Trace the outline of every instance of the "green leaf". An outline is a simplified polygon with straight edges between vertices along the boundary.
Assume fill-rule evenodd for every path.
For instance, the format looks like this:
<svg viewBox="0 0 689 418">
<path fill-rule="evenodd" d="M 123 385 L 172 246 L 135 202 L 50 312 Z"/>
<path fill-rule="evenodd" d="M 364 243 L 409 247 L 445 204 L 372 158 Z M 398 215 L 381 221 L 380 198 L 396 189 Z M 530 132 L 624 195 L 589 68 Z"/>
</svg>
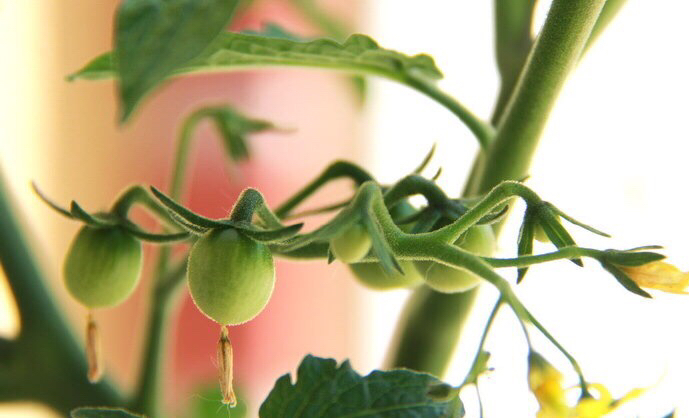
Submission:
<svg viewBox="0 0 689 418">
<path fill-rule="evenodd" d="M 382 48 L 372 39 L 365 35 L 358 34 L 350 36 L 343 44 L 329 39 L 320 39 L 304 42 L 238 33 L 223 33 L 201 56 L 176 68 L 173 72 L 178 74 L 191 72 L 226 71 L 266 66 L 301 66 L 325 68 L 365 74 L 373 74 L 399 81 L 413 80 L 431 82 L 442 78 L 442 74 L 437 68 L 432 58 L 424 54 L 409 56 L 395 51 Z M 115 68 L 111 67 L 109 72 L 102 66 L 108 61 L 102 55 L 98 60 L 97 73 L 94 73 L 93 60 L 83 68 L 70 76 L 71 79 L 85 79 L 108 78 L 116 76 Z"/>
<path fill-rule="evenodd" d="M 141 418 L 144 416 L 142 415 L 135 414 L 124 409 L 119 408 L 97 407 L 80 407 L 72 410 L 70 414 L 72 418 Z"/>
<path fill-rule="evenodd" d="M 203 72 L 243 70 L 268 66 L 289 66 L 316 67 L 366 75 L 376 75 L 400 82 L 425 94 L 438 101 L 453 112 L 457 113 L 459 105 L 432 87 L 435 81 L 443 77 L 432 58 L 423 54 L 410 56 L 391 50 L 382 48 L 370 37 L 358 34 L 350 36 L 345 42 L 341 43 L 328 39 L 320 39 L 309 41 L 299 41 L 283 37 L 265 36 L 242 33 L 222 33 L 204 53 L 196 59 L 177 65 L 154 81 L 146 84 L 145 88 L 137 87 L 135 96 L 122 93 L 123 101 L 128 107 L 124 110 L 123 117 L 128 116 L 136 102 L 164 78 L 176 74 Z M 107 53 L 96 58 L 68 77 L 70 81 L 80 79 L 93 80 L 110 78 L 118 76 L 112 57 Z M 124 77 L 121 69 L 119 77 Z"/>
<path fill-rule="evenodd" d="M 115 76 L 115 65 L 113 61 L 113 56 L 111 52 L 106 52 L 94 58 L 86 64 L 77 72 L 67 75 L 66 79 L 70 82 L 77 80 L 99 80 L 111 78 Z"/>
<path fill-rule="evenodd" d="M 236 406 L 228 410 L 229 407 L 222 404 L 223 397 L 221 393 L 217 381 L 199 388 L 193 392 L 188 412 L 185 416 L 195 418 L 244 418 L 248 416 L 248 407 L 240 391 L 235 387 L 235 392 L 238 402 Z"/>
<path fill-rule="evenodd" d="M 354 371 L 347 360 L 338 366 L 336 360 L 319 358 L 310 355 L 305 357 L 298 369 L 296 382 L 292 383 L 290 375 L 284 375 L 279 379 L 260 409 L 259 416 L 265 418 L 327 417 L 329 418 L 362 416 L 377 417 L 463 417 L 463 407 L 459 397 L 439 401 L 428 395 L 433 388 L 442 383 L 430 375 L 407 370 L 375 371 L 363 377 Z"/>
<path fill-rule="evenodd" d="M 118 88 L 121 102 L 121 120 L 125 121 L 142 98 L 151 90 L 174 72 L 199 56 L 221 33 L 230 21 L 238 0 L 124 0 L 117 11 L 115 21 L 115 46 L 114 61 L 120 80 Z M 101 70 L 108 60 L 101 56 L 96 68 Z"/>
</svg>

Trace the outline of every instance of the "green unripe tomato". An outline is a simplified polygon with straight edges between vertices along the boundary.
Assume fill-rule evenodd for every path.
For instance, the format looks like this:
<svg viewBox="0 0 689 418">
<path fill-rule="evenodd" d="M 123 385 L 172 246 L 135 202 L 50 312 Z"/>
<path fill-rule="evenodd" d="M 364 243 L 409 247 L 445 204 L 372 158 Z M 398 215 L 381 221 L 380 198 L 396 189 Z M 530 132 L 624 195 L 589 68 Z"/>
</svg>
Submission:
<svg viewBox="0 0 689 418">
<path fill-rule="evenodd" d="M 428 286 L 439 292 L 446 293 L 454 293 L 463 292 L 472 289 L 481 282 L 481 278 L 463 269 L 457 269 L 434 262 L 418 262 L 417 265 Z M 459 247 L 475 254 L 483 256 L 488 256 L 492 254 L 495 244 L 495 238 L 492 229 L 489 225 L 478 225 L 469 229 L 466 234 L 465 238 Z"/>
<path fill-rule="evenodd" d="M 138 240 L 119 227 L 98 227 L 84 226 L 77 234 L 68 251 L 64 266 L 64 279 L 66 287 L 71 295 L 86 307 L 91 308 L 111 307 L 123 302 L 134 290 L 141 274 L 142 262 L 142 245 Z"/>
<path fill-rule="evenodd" d="M 254 318 L 264 309 L 272 294 L 275 282 L 275 275 L 272 254 L 267 246 L 247 237 L 233 228 L 211 230 L 202 236 L 193 246 L 189 254 L 187 276 L 189 288 L 192 298 L 199 310 L 211 319 L 223 325 L 235 325 L 244 323 Z"/>
<path fill-rule="evenodd" d="M 372 242 L 367 230 L 363 225 L 355 224 L 338 235 L 331 240 L 330 247 L 333 254 L 336 258 L 346 263 L 355 263 L 361 260 L 371 249 Z"/>
<path fill-rule="evenodd" d="M 376 290 L 387 290 L 411 287 L 421 283 L 423 279 L 413 262 L 400 260 L 399 263 L 405 274 L 397 272 L 390 274 L 385 272 L 379 262 L 351 264 L 349 266 L 355 277 L 360 283 L 369 288 Z"/>
</svg>

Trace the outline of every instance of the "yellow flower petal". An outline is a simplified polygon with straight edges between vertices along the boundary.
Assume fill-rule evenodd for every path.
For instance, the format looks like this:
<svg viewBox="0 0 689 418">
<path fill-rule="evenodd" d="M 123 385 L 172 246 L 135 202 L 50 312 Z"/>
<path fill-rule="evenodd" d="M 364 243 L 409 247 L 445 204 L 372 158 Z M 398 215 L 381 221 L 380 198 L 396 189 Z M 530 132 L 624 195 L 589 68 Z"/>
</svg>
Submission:
<svg viewBox="0 0 689 418">
<path fill-rule="evenodd" d="M 535 352 L 531 352 L 529 356 L 529 372 L 528 379 L 530 388 L 539 403 L 540 409 L 537 415 L 538 418 L 553 418 L 566 417 L 568 413 L 569 408 L 566 402 L 566 397 L 565 392 L 562 386 L 563 375 L 541 356 Z"/>
<path fill-rule="evenodd" d="M 607 388 L 600 384 L 590 384 L 588 389 L 594 389 L 598 394 L 598 398 L 585 398 L 580 400 L 573 410 L 572 418 L 600 418 L 611 412 L 621 404 L 639 396 L 643 393 L 643 389 L 633 389 L 621 398 L 616 400 L 612 398 Z"/>
<path fill-rule="evenodd" d="M 688 294 L 684 290 L 689 284 L 689 272 L 682 272 L 676 267 L 668 263 L 660 261 L 650 263 L 636 267 L 620 267 L 636 284 L 642 287 L 650 288 L 672 293 Z"/>
</svg>

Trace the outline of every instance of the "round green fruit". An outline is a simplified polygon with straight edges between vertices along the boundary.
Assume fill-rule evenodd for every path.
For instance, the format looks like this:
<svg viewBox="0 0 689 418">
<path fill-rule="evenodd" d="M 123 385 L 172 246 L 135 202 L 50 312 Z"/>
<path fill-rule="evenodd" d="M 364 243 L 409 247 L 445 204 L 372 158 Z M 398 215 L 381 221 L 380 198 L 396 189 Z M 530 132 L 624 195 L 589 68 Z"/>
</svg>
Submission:
<svg viewBox="0 0 689 418">
<path fill-rule="evenodd" d="M 361 260 L 371 249 L 372 242 L 367 230 L 363 225 L 355 224 L 331 240 L 330 247 L 333 254 L 336 258 L 346 263 L 355 263 Z"/>
<path fill-rule="evenodd" d="M 351 264 L 349 266 L 355 277 L 360 283 L 369 288 L 376 290 L 388 290 L 411 287 L 421 283 L 423 279 L 412 261 L 398 261 L 404 273 L 395 272 L 391 274 L 386 273 L 380 264 L 376 262 Z"/>
<path fill-rule="evenodd" d="M 482 279 L 474 274 L 463 269 L 458 269 L 437 263 L 433 262 L 417 262 L 417 266 L 425 280 L 427 285 L 438 292 L 447 293 L 454 293 L 463 292 L 471 289 L 478 285 Z M 459 248 L 461 248 L 481 256 L 488 256 L 492 254 L 495 244 L 495 238 L 492 229 L 489 225 L 480 225 L 470 228 Z"/>
<path fill-rule="evenodd" d="M 78 233 L 72 243 L 67 255 L 64 266 L 64 276 L 65 284 L 70 294 L 81 303 L 89 308 L 111 307 L 123 302 L 134 290 L 141 274 L 142 260 L 142 245 L 138 240 L 119 227 L 98 227 L 84 226 Z"/>
<path fill-rule="evenodd" d="M 216 229 L 206 233 L 194 245 L 189 254 L 187 275 L 189 288 L 192 298 L 199 310 L 211 319 L 223 325 L 235 325 L 247 322 L 255 317 L 264 309 L 272 294 L 275 281 L 273 258 L 267 246 L 243 235 L 235 229 Z"/>
</svg>

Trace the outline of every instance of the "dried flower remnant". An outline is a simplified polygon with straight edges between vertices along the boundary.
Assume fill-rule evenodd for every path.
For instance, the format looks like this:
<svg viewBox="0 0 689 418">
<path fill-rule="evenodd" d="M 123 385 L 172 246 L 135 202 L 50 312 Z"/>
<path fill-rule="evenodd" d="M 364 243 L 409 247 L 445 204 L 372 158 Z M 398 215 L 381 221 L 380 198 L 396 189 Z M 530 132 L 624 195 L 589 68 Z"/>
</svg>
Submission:
<svg viewBox="0 0 689 418">
<path fill-rule="evenodd" d="M 86 351 L 88 366 L 88 370 L 87 374 L 88 380 L 92 383 L 96 383 L 101 379 L 103 372 L 100 344 L 99 332 L 98 327 L 91 313 L 89 313 L 87 317 L 86 336 Z"/>
<path fill-rule="evenodd" d="M 222 326 L 220 340 L 219 338 L 217 349 L 217 356 L 220 386 L 223 397 L 222 402 L 232 407 L 236 407 L 237 401 L 233 388 L 233 353 L 232 346 L 229 339 L 227 326 Z"/>
</svg>

